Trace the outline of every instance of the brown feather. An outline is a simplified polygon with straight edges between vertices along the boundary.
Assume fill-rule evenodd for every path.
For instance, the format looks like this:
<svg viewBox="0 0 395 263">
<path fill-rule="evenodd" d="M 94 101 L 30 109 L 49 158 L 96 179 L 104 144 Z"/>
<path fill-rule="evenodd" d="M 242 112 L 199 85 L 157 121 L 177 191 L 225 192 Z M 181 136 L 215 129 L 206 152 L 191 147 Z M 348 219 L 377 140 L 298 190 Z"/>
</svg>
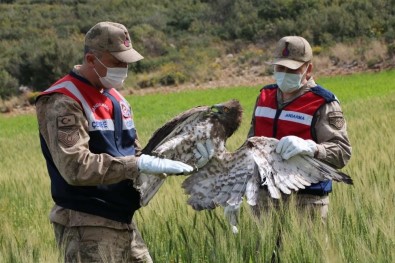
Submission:
<svg viewBox="0 0 395 263">
<path fill-rule="evenodd" d="M 242 108 L 240 104 L 237 100 L 230 100 L 230 101 L 210 106 L 198 106 L 181 113 L 166 123 L 161 127 L 155 131 L 147 144 L 142 151 L 142 153 L 184 162 L 192 166 L 196 166 L 197 161 L 193 152 L 196 148 L 197 142 L 205 142 L 209 137 L 213 140 L 214 148 L 218 150 L 224 148 L 224 144 L 227 138 L 235 132 L 241 123 L 242 116 Z M 158 177 L 157 175 L 141 174 L 135 186 L 140 191 L 141 197 L 141 205 L 146 205 L 155 194 L 164 181 L 166 177 Z"/>
<path fill-rule="evenodd" d="M 206 106 L 198 106 L 183 112 L 173 118 L 169 121 L 167 122 L 161 127 L 155 131 L 142 151 L 143 154 L 151 154 L 154 149 L 167 137 L 173 132 L 176 127 L 177 127 L 187 119 L 191 116 L 197 113 L 202 112 L 209 111 L 210 107 Z"/>
</svg>

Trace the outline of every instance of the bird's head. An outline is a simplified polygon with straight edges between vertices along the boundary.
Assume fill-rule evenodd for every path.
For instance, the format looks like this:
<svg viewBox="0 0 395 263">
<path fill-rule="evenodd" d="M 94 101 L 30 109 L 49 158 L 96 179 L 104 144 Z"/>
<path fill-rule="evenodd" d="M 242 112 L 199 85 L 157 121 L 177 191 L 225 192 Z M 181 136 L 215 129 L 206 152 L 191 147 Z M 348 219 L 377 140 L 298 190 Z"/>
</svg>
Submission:
<svg viewBox="0 0 395 263">
<path fill-rule="evenodd" d="M 223 103 L 213 105 L 211 108 L 211 116 L 219 121 L 224 127 L 226 132 L 226 136 L 229 137 L 237 130 L 241 123 L 243 110 L 241 105 L 238 100 L 233 99 L 233 100 L 228 101 Z"/>
</svg>

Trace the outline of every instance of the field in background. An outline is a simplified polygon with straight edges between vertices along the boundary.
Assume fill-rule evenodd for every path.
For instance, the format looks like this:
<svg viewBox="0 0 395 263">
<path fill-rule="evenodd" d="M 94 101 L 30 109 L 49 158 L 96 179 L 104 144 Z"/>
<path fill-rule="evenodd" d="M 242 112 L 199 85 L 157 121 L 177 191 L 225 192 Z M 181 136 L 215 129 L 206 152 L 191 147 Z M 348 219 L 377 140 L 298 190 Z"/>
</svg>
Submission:
<svg viewBox="0 0 395 263">
<path fill-rule="evenodd" d="M 353 187 L 335 184 L 331 200 L 329 220 L 326 228 L 319 224 L 312 225 L 295 216 L 296 212 L 292 209 L 281 219 L 275 214 L 269 215 L 258 224 L 252 220 L 247 206 L 242 207 L 238 235 L 233 235 L 220 209 L 204 212 L 195 212 L 185 204 L 186 198 L 180 186 L 183 177 L 170 177 L 148 206 L 140 210 L 135 217 L 137 224 L 145 239 L 156 262 L 264 262 L 270 260 L 279 223 L 282 222 L 283 244 L 280 254 L 282 262 L 395 262 L 395 181 L 394 176 L 395 138 L 393 134 L 395 123 L 395 71 L 320 79 L 317 82 L 334 92 L 340 100 L 348 124 L 349 136 L 353 146 L 353 157 L 344 171 L 353 177 L 355 183 Z M 45 163 L 40 151 L 35 115 L 22 115 L 14 117 L 0 117 L 0 222 L 0 262 L 57 262 L 59 256 L 55 247 L 52 229 L 48 219 L 48 213 L 52 205 Z M 217 103 L 233 98 L 239 99 L 245 110 L 242 126 L 228 142 L 229 149 L 234 150 L 245 140 L 254 103 L 260 87 L 237 87 L 190 91 L 175 93 L 128 97 L 135 113 L 135 120 L 142 142 L 146 143 L 153 131 L 179 112 L 194 106 Z"/>
</svg>

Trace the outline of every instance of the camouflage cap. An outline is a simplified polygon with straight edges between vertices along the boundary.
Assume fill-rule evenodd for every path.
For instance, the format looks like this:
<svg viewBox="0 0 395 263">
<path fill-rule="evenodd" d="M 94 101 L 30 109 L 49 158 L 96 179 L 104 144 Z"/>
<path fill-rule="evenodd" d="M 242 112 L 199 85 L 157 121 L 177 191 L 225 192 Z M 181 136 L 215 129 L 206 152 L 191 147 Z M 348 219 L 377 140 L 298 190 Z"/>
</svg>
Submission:
<svg viewBox="0 0 395 263">
<path fill-rule="evenodd" d="M 137 51 L 133 49 L 130 36 L 125 26 L 121 24 L 112 22 L 100 22 L 91 28 L 87 33 L 85 37 L 85 46 L 98 51 L 108 51 L 116 58 L 120 61 L 128 63 L 139 61 L 144 58 Z"/>
<path fill-rule="evenodd" d="M 302 66 L 304 63 L 312 60 L 313 56 L 311 47 L 307 40 L 302 37 L 296 36 L 287 36 L 282 38 L 281 38 L 277 44 L 276 48 L 274 52 L 274 60 L 269 64 L 276 65 L 281 65 L 291 69 L 296 69 Z"/>
</svg>

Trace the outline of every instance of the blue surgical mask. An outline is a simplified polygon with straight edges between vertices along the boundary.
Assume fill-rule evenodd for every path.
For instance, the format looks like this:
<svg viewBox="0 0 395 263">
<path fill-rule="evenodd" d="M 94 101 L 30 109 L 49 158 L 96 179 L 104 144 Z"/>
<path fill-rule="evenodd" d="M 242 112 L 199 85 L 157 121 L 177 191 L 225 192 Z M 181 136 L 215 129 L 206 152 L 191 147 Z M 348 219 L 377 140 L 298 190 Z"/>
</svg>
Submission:
<svg viewBox="0 0 395 263">
<path fill-rule="evenodd" d="M 301 83 L 302 80 L 304 75 L 306 74 L 308 67 L 307 67 L 305 72 L 302 74 L 297 74 L 281 72 L 274 72 L 274 77 L 279 88 L 282 92 L 287 93 L 291 93 L 297 90 L 302 86 Z"/>
</svg>

